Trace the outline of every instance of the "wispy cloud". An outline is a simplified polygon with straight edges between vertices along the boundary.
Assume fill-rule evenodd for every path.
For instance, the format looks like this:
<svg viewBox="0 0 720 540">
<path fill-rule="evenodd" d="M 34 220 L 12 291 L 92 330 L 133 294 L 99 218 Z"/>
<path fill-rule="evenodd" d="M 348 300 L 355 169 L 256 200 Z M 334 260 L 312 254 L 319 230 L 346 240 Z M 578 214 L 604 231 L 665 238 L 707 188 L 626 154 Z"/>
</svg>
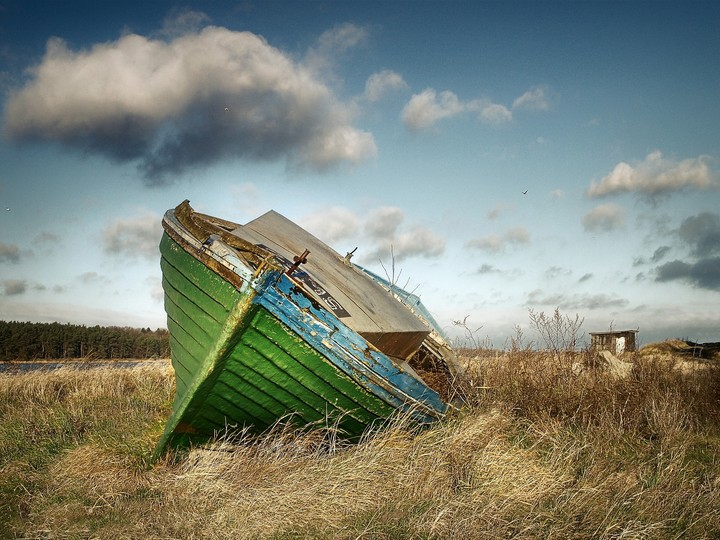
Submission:
<svg viewBox="0 0 720 540">
<path fill-rule="evenodd" d="M 591 197 L 602 197 L 615 194 L 631 192 L 650 197 L 687 189 L 706 189 L 718 187 L 717 174 L 711 170 L 707 157 L 703 156 L 679 161 L 664 157 L 660 151 L 653 151 L 642 161 L 633 165 L 623 162 L 617 164 L 611 173 L 603 178 L 598 182 L 592 182 L 586 194 Z"/>
<path fill-rule="evenodd" d="M 625 299 L 605 294 L 568 294 L 562 293 L 550 294 L 538 289 L 528 293 L 527 305 L 552 306 L 565 310 L 587 309 L 591 310 L 609 308 L 621 308 L 628 305 L 629 301 Z"/>
<path fill-rule="evenodd" d="M 541 87 L 533 87 L 514 100 L 513 105 L 513 109 L 547 110 L 549 109 L 549 102 L 548 102 L 545 90 Z"/>
<path fill-rule="evenodd" d="M 368 235 L 374 238 L 390 238 L 394 236 L 398 228 L 406 218 L 403 210 L 397 207 L 382 207 L 372 211 L 366 223 L 364 228 Z"/>
<path fill-rule="evenodd" d="M 322 33 L 314 46 L 309 49 L 302 64 L 318 74 L 332 68 L 333 64 L 344 54 L 353 49 L 366 43 L 368 38 L 368 32 L 366 28 L 350 23 L 343 23 L 328 30 Z"/>
<path fill-rule="evenodd" d="M 377 73 L 372 74 L 366 81 L 364 97 L 371 102 L 376 102 L 381 100 L 388 92 L 402 90 L 409 87 L 400 74 L 390 70 L 384 70 Z"/>
<path fill-rule="evenodd" d="M 365 258 L 369 260 L 373 259 L 387 262 L 392 258 L 399 261 L 412 257 L 436 258 L 445 251 L 445 243 L 444 239 L 426 227 L 415 225 L 403 227 L 405 216 L 403 210 L 392 207 L 385 207 L 371 213 L 366 222 L 365 229 L 374 239 L 375 243 L 374 249 Z"/>
<path fill-rule="evenodd" d="M 52 245 L 59 244 L 62 240 L 60 236 L 54 233 L 43 231 L 38 234 L 35 238 L 35 242 L 44 245 Z"/>
<path fill-rule="evenodd" d="M 208 25 L 200 31 L 189 30 L 165 41 L 127 33 L 116 41 L 95 45 L 87 50 L 72 50 L 62 39 L 50 39 L 43 60 L 29 71 L 30 79 L 24 87 L 11 94 L 6 104 L 4 122 L 6 133 L 16 140 L 57 142 L 82 151 L 98 153 L 119 161 L 135 161 L 148 183 L 161 183 L 174 176 L 230 158 L 269 161 L 284 159 L 291 166 L 323 170 L 344 162 L 357 163 L 377 153 L 373 136 L 352 126 L 354 106 L 341 103 L 314 70 L 324 55 L 352 46 L 362 39 L 363 30 L 347 25 L 323 35 L 312 52 L 313 68 L 296 61 L 255 34 Z"/>
<path fill-rule="evenodd" d="M 310 231 L 315 231 L 322 235 L 323 241 L 330 244 L 353 237 L 360 228 L 360 218 L 347 208 L 334 206 L 304 217 L 302 221 L 302 226 Z"/>
<path fill-rule="evenodd" d="M 543 88 L 534 87 L 523 94 L 514 101 L 512 108 L 485 98 L 474 99 L 466 101 L 461 100 L 454 92 L 448 90 L 438 93 L 435 89 L 429 88 L 418 94 L 413 95 L 403 110 L 401 116 L 403 122 L 407 129 L 414 132 L 424 131 L 434 126 L 437 122 L 463 114 L 475 114 L 480 121 L 487 124 L 500 125 L 513 121 L 513 109 L 528 109 L 547 110 L 548 107 Z"/>
<path fill-rule="evenodd" d="M 0 285 L 2 285 L 5 296 L 13 296 L 20 295 L 25 293 L 27 289 L 27 283 L 25 280 L 11 279 L 0 282 Z"/>
<path fill-rule="evenodd" d="M 671 249 L 669 246 L 661 246 L 656 249 L 651 258 L 651 262 L 656 263 L 661 261 L 667 254 Z"/>
<path fill-rule="evenodd" d="M 614 204 L 602 204 L 591 210 L 583 217 L 582 222 L 584 229 L 589 232 L 610 232 L 624 228 L 625 222 L 625 212 L 623 208 Z"/>
<path fill-rule="evenodd" d="M 428 228 L 419 225 L 407 224 L 404 211 L 397 207 L 380 207 L 361 216 L 342 207 L 333 207 L 313 213 L 302 220 L 303 226 L 323 240 L 331 244 L 343 241 L 362 247 L 357 254 L 359 260 L 367 262 L 388 261 L 393 257 L 397 262 L 413 257 L 436 258 L 445 252 L 445 240 Z"/>
<path fill-rule="evenodd" d="M 477 271 L 478 274 L 482 275 L 499 273 L 501 272 L 498 268 L 493 265 L 485 263 L 481 265 L 481 266 Z"/>
<path fill-rule="evenodd" d="M 498 253 L 503 251 L 510 247 L 526 244 L 530 243 L 530 235 L 526 228 L 522 227 L 514 227 L 499 235 L 489 235 L 472 239 L 466 243 L 466 247 L 476 249 L 487 252 Z"/>
<path fill-rule="evenodd" d="M 162 231 L 160 218 L 153 214 L 148 213 L 136 217 L 117 220 L 103 230 L 103 248 L 108 254 L 155 259 L 158 255 L 158 247 Z"/>
<path fill-rule="evenodd" d="M 81 283 L 85 285 L 101 283 L 107 283 L 107 279 L 96 272 L 92 271 L 88 271 L 81 274 L 77 278 Z"/>
<path fill-rule="evenodd" d="M 487 214 L 487 218 L 490 220 L 494 220 L 498 218 L 502 214 L 512 208 L 512 206 L 507 204 L 501 203 L 497 203 Z"/>
<path fill-rule="evenodd" d="M 7 244 L 0 242 L 0 262 L 7 262 L 16 263 L 20 261 L 20 250 L 16 245 L 12 244 Z"/>
<path fill-rule="evenodd" d="M 164 291 L 162 285 L 162 280 L 154 276 L 146 278 L 145 282 L 150 289 L 150 297 L 154 300 L 159 304 L 163 303 L 164 295 Z"/>
<path fill-rule="evenodd" d="M 550 279 L 555 279 L 560 277 L 572 275 L 572 270 L 565 268 L 557 266 L 553 266 L 548 268 L 545 272 L 545 276 Z"/>
<path fill-rule="evenodd" d="M 211 18 L 205 13 L 188 9 L 178 8 L 172 8 L 163 21 L 163 25 L 160 34 L 169 37 L 177 37 L 189 33 L 198 31 L 203 27 L 211 23 Z"/>
<path fill-rule="evenodd" d="M 411 131 L 421 131 L 430 128 L 439 120 L 452 117 L 458 115 L 466 110 L 466 105 L 462 103 L 454 93 L 450 91 L 444 91 L 439 94 L 433 89 L 427 89 L 422 92 L 413 96 L 405 107 L 402 112 L 402 119 L 405 126 Z"/>
<path fill-rule="evenodd" d="M 479 118 L 484 122 L 489 124 L 500 125 L 512 121 L 513 119 L 512 111 L 502 104 L 498 104 L 486 99 L 471 101 L 466 108 L 470 111 L 477 112 Z"/>
<path fill-rule="evenodd" d="M 665 256 L 673 249 L 669 246 L 661 246 L 656 249 L 648 261 L 643 257 L 639 257 L 635 258 L 633 262 L 633 266 L 639 266 L 644 265 L 650 263 L 658 263 L 665 258 Z"/>
</svg>

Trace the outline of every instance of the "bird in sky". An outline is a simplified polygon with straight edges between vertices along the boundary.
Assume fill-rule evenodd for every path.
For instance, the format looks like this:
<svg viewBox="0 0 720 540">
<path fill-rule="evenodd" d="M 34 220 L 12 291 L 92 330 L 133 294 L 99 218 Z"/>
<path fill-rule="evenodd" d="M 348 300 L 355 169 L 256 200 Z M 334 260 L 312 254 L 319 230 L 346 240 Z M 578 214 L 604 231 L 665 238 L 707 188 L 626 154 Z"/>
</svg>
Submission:
<svg viewBox="0 0 720 540">
<path fill-rule="evenodd" d="M 528 190 L 526 190 L 521 193 L 524 195 L 526 195 L 528 192 Z"/>
</svg>

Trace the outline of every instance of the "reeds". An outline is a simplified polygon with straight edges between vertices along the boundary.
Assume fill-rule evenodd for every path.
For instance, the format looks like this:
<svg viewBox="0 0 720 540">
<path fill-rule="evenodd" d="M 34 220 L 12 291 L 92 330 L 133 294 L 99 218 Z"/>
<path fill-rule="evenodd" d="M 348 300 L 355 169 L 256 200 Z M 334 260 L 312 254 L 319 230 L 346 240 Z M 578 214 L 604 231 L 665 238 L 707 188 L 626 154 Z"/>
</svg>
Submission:
<svg viewBox="0 0 720 540">
<path fill-rule="evenodd" d="M 400 417 L 353 445 L 343 441 L 332 427 L 298 432 L 280 424 L 264 436 L 227 432 L 212 445 L 166 456 L 151 468 L 148 461 L 169 409 L 172 396 L 172 375 L 165 367 L 139 373 L 135 370 L 63 371 L 0 377 L 0 483 L 1 489 L 0 536 L 28 538 L 529 538 L 719 538 L 720 532 L 720 374 L 715 364 L 700 370 L 682 370 L 673 359 L 636 355 L 629 378 L 610 377 L 590 356 L 546 354 L 518 349 L 469 359 L 467 377 L 462 383 L 467 404 L 437 425 L 422 430 Z M 572 366 L 579 361 L 587 367 L 580 375 Z"/>
</svg>

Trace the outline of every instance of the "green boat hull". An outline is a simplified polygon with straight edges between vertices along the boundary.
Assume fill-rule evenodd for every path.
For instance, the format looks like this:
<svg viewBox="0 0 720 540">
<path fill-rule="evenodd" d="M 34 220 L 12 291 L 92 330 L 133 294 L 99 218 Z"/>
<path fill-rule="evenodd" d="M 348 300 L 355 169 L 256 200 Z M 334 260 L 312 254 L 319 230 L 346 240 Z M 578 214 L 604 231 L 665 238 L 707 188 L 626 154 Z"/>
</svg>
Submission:
<svg viewBox="0 0 720 540">
<path fill-rule="evenodd" d="M 389 417 L 396 409 L 343 372 L 263 306 L 253 301 L 257 293 L 250 285 L 238 289 L 189 253 L 165 233 L 161 242 L 163 285 L 171 342 L 172 364 L 176 374 L 176 396 L 171 415 L 156 452 L 160 452 L 168 446 L 180 446 L 234 429 L 243 427 L 260 432 L 273 425 L 280 419 L 300 425 L 336 424 L 348 437 L 358 436 L 376 421 Z"/>
<path fill-rule="evenodd" d="M 169 447 L 179 447 L 240 430 L 263 432 L 280 422 L 303 427 L 333 427 L 345 438 L 356 439 L 370 428 L 399 413 L 421 424 L 440 420 L 448 410 L 448 395 L 436 375 L 447 376 L 448 350 L 412 307 L 401 303 L 380 284 L 317 239 L 282 216 L 271 211 L 244 226 L 195 212 L 186 201 L 164 215 L 164 233 L 160 244 L 163 285 L 172 360 L 176 381 L 176 393 L 170 417 L 154 453 L 156 459 Z M 293 256 L 299 246 L 309 246 L 302 255 Z M 426 372 L 432 374 L 433 389 L 424 378 Z M 304 259 L 311 252 L 312 261 Z"/>
</svg>

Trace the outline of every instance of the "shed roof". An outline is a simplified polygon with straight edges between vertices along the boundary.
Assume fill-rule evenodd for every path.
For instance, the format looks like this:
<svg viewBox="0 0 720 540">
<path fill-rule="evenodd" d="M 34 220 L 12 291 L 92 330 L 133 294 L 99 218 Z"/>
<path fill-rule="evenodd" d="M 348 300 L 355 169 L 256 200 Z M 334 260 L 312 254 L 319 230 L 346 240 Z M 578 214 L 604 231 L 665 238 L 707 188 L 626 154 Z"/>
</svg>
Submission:
<svg viewBox="0 0 720 540">
<path fill-rule="evenodd" d="M 620 331 L 616 331 L 594 332 L 589 332 L 590 336 L 601 335 L 611 336 L 614 335 L 620 335 L 632 333 L 637 333 L 640 331 L 638 330 L 622 330 Z"/>
</svg>

